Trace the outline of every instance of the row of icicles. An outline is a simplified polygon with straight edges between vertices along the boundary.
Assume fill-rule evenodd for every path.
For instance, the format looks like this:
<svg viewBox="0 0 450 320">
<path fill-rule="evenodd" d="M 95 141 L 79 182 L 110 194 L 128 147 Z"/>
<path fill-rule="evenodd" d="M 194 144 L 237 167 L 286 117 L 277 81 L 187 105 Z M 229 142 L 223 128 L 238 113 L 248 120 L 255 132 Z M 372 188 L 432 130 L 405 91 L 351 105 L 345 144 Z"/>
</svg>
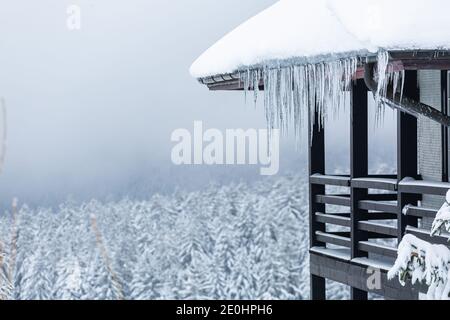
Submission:
<svg viewBox="0 0 450 320">
<path fill-rule="evenodd" d="M 264 83 L 264 106 L 268 129 L 279 129 L 284 133 L 288 132 L 293 122 L 296 137 L 300 135 L 305 120 L 309 115 L 311 123 L 315 122 L 315 110 L 318 114 L 318 120 L 322 127 L 330 115 L 335 115 L 348 104 L 349 95 L 358 67 L 364 58 L 353 57 L 314 64 L 295 65 L 284 67 L 271 67 L 267 66 L 256 70 L 248 70 L 240 73 L 240 78 L 246 91 L 253 90 L 255 103 L 258 98 L 260 85 Z M 375 102 L 378 107 L 376 115 L 377 122 L 383 118 L 385 107 L 383 100 L 386 96 L 388 86 L 392 84 L 394 93 L 400 90 L 402 95 L 404 84 L 404 71 L 396 71 L 389 62 L 389 53 L 381 50 L 378 54 L 377 70 L 374 76 L 378 84 L 378 91 L 374 94 Z"/>
</svg>

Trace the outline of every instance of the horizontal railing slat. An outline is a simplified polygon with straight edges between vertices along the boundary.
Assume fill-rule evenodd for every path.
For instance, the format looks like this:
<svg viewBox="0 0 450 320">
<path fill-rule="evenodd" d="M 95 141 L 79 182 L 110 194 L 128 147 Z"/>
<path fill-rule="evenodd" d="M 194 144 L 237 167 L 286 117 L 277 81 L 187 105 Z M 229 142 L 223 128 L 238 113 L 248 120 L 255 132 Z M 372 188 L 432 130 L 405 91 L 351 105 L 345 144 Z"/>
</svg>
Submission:
<svg viewBox="0 0 450 320">
<path fill-rule="evenodd" d="M 445 183 L 417 180 L 404 180 L 398 183 L 395 175 L 374 176 L 352 179 L 348 176 L 342 175 L 310 175 L 310 184 L 362 189 L 374 189 L 388 191 L 380 194 L 369 193 L 363 200 L 358 202 L 358 208 L 364 211 L 358 217 L 358 230 L 364 231 L 367 239 L 392 239 L 398 236 L 397 225 L 382 224 L 379 220 L 397 220 L 400 209 L 397 202 L 397 192 L 421 195 L 445 195 L 450 188 L 450 183 Z M 314 231 L 315 235 L 318 242 L 348 248 L 352 248 L 352 240 L 349 232 L 332 232 Z M 315 220 L 320 223 L 348 228 L 352 225 L 351 213 L 337 213 L 315 212 Z M 397 254 L 397 248 L 368 241 L 360 241 L 357 245 L 360 251 L 391 258 L 395 258 Z M 314 199 L 317 203 L 347 207 L 351 207 L 351 198 L 349 194 L 326 194 L 322 195 L 316 195 Z M 428 230 L 407 226 L 406 233 L 414 235 L 421 239 L 434 244 L 441 244 L 449 246 L 448 235 L 431 237 Z M 420 218 L 434 218 L 438 210 L 434 209 L 415 205 L 404 210 L 404 215 Z"/>
<path fill-rule="evenodd" d="M 317 212 L 319 213 L 314 214 L 316 215 L 316 221 L 323 223 L 325 223 L 346 227 L 350 227 L 351 225 L 351 221 L 350 217 L 345 217 L 337 215 L 326 214 Z"/>
<path fill-rule="evenodd" d="M 332 205 L 345 206 L 349 207 L 351 204 L 350 197 L 347 195 L 317 195 L 316 197 L 316 201 L 317 203 L 328 204 Z"/>
<path fill-rule="evenodd" d="M 389 203 L 381 201 L 365 200 L 363 200 L 359 202 L 359 208 L 365 210 L 370 210 L 383 212 L 392 213 L 397 213 L 398 209 L 396 203 Z"/>
<path fill-rule="evenodd" d="M 398 236 L 397 235 L 397 227 L 391 226 L 369 221 L 359 221 L 358 226 L 359 230 L 366 231 L 378 234 L 386 235 L 394 237 Z"/>
<path fill-rule="evenodd" d="M 397 179 L 379 178 L 374 178 L 369 177 L 365 178 L 360 178 L 352 179 L 351 182 L 351 186 L 356 188 L 369 189 L 375 189 L 392 191 L 396 191 L 397 189 Z"/>
<path fill-rule="evenodd" d="M 397 257 L 397 249 L 392 247 L 387 246 L 366 241 L 360 241 L 358 245 L 359 249 L 360 250 L 366 252 L 380 255 L 385 256 L 393 257 Z"/>
<path fill-rule="evenodd" d="M 430 231 L 428 230 L 418 228 L 409 226 L 406 229 L 406 233 L 411 234 L 422 240 L 435 244 L 449 245 L 448 238 L 444 236 L 437 236 L 431 237 L 430 235 Z"/>
<path fill-rule="evenodd" d="M 405 210 L 406 215 L 411 216 L 423 218 L 424 217 L 430 218 L 434 218 L 436 215 L 437 211 L 438 210 L 429 208 L 413 206 L 408 206 L 407 210 Z"/>
<path fill-rule="evenodd" d="M 450 188 L 450 183 L 437 182 L 418 180 L 414 180 L 412 181 L 408 180 L 399 182 L 398 190 L 404 193 L 423 194 L 436 195 L 440 195 L 444 196 Z"/>
<path fill-rule="evenodd" d="M 348 187 L 350 186 L 350 178 L 347 176 L 342 176 L 324 175 L 317 174 L 310 176 L 310 183 L 314 184 L 325 185 L 330 185 Z"/>
<path fill-rule="evenodd" d="M 316 231 L 316 237 L 317 241 L 321 242 L 350 248 L 351 244 L 351 240 L 350 238 L 337 235 L 329 233 L 322 232 L 320 231 Z"/>
</svg>

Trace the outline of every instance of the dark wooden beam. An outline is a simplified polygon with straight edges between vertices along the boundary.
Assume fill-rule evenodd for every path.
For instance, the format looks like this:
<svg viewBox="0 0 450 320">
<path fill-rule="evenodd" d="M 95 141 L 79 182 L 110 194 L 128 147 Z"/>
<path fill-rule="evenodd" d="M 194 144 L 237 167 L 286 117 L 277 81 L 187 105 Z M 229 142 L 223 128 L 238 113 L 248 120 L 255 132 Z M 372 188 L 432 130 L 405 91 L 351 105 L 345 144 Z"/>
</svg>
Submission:
<svg viewBox="0 0 450 320">
<path fill-rule="evenodd" d="M 393 258 L 397 258 L 397 249 L 395 248 L 379 244 L 372 242 L 364 241 L 366 242 L 360 242 L 359 246 L 361 250 L 380 255 Z"/>
<path fill-rule="evenodd" d="M 443 235 L 434 236 L 430 236 L 430 231 L 428 230 L 415 227 L 408 226 L 406 229 L 406 233 L 411 234 L 427 242 L 435 244 L 439 244 L 443 245 L 448 246 L 448 237 L 447 237 Z"/>
<path fill-rule="evenodd" d="M 350 227 L 351 225 L 351 221 L 349 217 L 341 216 L 337 215 L 320 213 L 316 213 L 316 220 L 319 222 L 324 223 L 341 226 L 346 227 Z"/>
<path fill-rule="evenodd" d="M 350 134 L 350 163 L 351 179 L 367 177 L 368 173 L 368 90 L 363 80 L 357 80 L 352 89 L 351 109 Z M 368 212 L 359 207 L 359 202 L 368 196 L 368 189 L 357 188 L 352 184 L 351 191 L 351 258 L 362 257 L 367 257 L 368 253 L 359 249 L 359 241 L 368 241 L 368 233 L 358 227 L 364 215 Z M 367 292 L 351 286 L 351 300 L 367 300 L 368 297 Z"/>
<path fill-rule="evenodd" d="M 350 163 L 351 179 L 367 177 L 368 173 L 368 90 L 363 80 L 358 80 L 353 86 L 351 103 L 350 140 Z M 352 185 L 351 192 L 351 212 L 352 254 L 352 258 L 359 257 L 367 254 L 361 251 L 358 245 L 359 241 L 367 241 L 367 233 L 358 228 L 358 224 L 361 220 L 362 215 L 368 212 L 359 207 L 359 201 L 365 199 L 368 195 L 367 189 L 361 188 L 357 188 Z"/>
<path fill-rule="evenodd" d="M 319 253 L 310 252 L 310 261 L 311 271 L 313 275 L 321 279 L 326 278 L 344 284 L 362 291 L 366 290 L 382 296 L 388 299 L 407 300 L 418 300 L 419 288 L 408 283 L 403 287 L 397 280 L 389 281 L 387 278 L 387 270 L 381 268 L 381 286 L 378 288 L 368 288 L 368 280 L 371 275 L 367 272 L 370 265 L 356 263 Z M 360 291 L 354 290 L 353 298 L 359 298 Z"/>
<path fill-rule="evenodd" d="M 393 87 L 388 86 L 386 94 L 382 99 L 385 104 L 402 112 L 405 112 L 416 117 L 421 115 L 447 127 L 450 126 L 450 117 L 444 114 L 440 111 L 429 105 L 423 103 L 413 97 L 408 95 L 407 90 L 402 93 L 398 92 L 393 92 Z M 374 78 L 374 70 L 376 66 L 376 63 L 369 63 L 365 65 L 365 74 L 364 79 L 367 86 L 374 94 L 378 89 L 378 84 Z M 418 73 L 415 71 L 405 71 L 409 74 Z M 413 96 L 414 92 L 412 92 Z"/>
<path fill-rule="evenodd" d="M 359 301 L 363 301 L 368 300 L 368 292 L 354 287 L 351 287 L 350 289 L 351 300 Z"/>
<path fill-rule="evenodd" d="M 448 168 L 449 170 L 448 161 L 448 127 L 442 126 L 441 132 L 442 138 L 441 140 L 442 144 L 441 151 L 442 149 L 442 182 L 449 182 L 449 175 Z M 448 70 L 442 70 L 441 73 L 441 111 L 444 115 L 448 115 L 449 112 L 448 107 Z"/>
<path fill-rule="evenodd" d="M 417 133 L 417 118 L 399 110 L 397 114 L 397 159 L 398 183 L 407 177 L 411 177 L 416 179 L 418 174 Z M 397 203 L 398 207 L 397 217 L 398 221 L 398 241 L 400 242 L 404 236 L 407 225 L 417 226 L 417 218 L 403 215 L 402 211 L 405 205 L 417 205 L 418 198 L 417 195 L 404 193 L 399 190 Z M 420 92 L 418 86 L 418 80 L 417 71 L 405 71 L 405 80 L 404 95 L 416 101 L 420 101 Z"/>
<path fill-rule="evenodd" d="M 326 300 L 326 281 L 324 277 L 316 276 L 318 275 L 311 274 L 310 277 L 310 283 L 311 287 L 310 294 L 310 299 L 313 300 L 320 300 L 318 301 Z"/>
<path fill-rule="evenodd" d="M 309 157 L 309 175 L 311 176 L 317 174 L 325 175 L 325 139 L 324 128 L 320 127 L 318 111 L 314 113 L 314 123 L 309 122 L 309 140 L 310 145 L 308 149 Z M 310 247 L 325 245 L 317 239 L 317 232 L 326 232 L 326 225 L 318 221 L 316 217 L 316 212 L 325 212 L 325 204 L 316 202 L 317 197 L 325 194 L 325 185 L 314 184 L 310 182 L 309 187 L 309 204 L 310 236 Z M 310 297 L 314 300 L 326 300 L 326 290 L 325 279 L 319 276 L 311 275 L 310 284 Z"/>
<path fill-rule="evenodd" d="M 410 183 L 406 182 L 400 182 L 398 186 L 398 191 L 404 193 L 408 193 L 420 195 L 424 194 L 431 195 L 445 196 L 450 188 L 450 183 L 437 183 L 432 181 L 426 182 L 428 181 L 419 181 L 416 183 Z"/>
<path fill-rule="evenodd" d="M 380 223 L 369 221 L 363 221 L 359 222 L 359 229 L 378 234 L 384 235 L 391 236 L 395 237 L 397 234 L 397 228 L 395 227 Z"/>
<path fill-rule="evenodd" d="M 437 209 L 428 208 L 424 207 L 413 206 L 409 207 L 405 215 L 418 217 L 422 218 L 427 217 L 425 218 L 433 219 L 435 218 L 437 213 Z"/>
<path fill-rule="evenodd" d="M 450 51 L 448 50 L 439 51 L 433 50 L 421 50 L 419 51 L 390 51 L 391 61 L 391 65 L 394 65 L 395 71 L 408 70 L 450 70 Z M 243 90 L 244 86 L 243 81 L 239 80 L 239 73 L 236 72 L 232 74 L 218 75 L 199 79 L 200 82 L 208 86 L 209 89 L 215 91 L 221 90 L 225 91 L 236 90 Z M 358 66 L 354 79 L 363 79 L 365 71 L 363 66 Z M 264 90 L 264 84 L 262 80 L 259 86 L 259 90 Z M 375 56 L 370 58 L 374 60 Z"/>
<path fill-rule="evenodd" d="M 317 203 L 324 204 L 334 205 L 338 206 L 351 207 L 351 197 L 348 195 L 317 195 L 315 199 Z"/>
<path fill-rule="evenodd" d="M 367 200 L 362 200 L 360 201 L 359 202 L 359 208 L 368 211 L 368 210 L 382 212 L 394 214 L 398 214 L 398 207 L 396 203 L 392 203 L 383 201 Z"/>
<path fill-rule="evenodd" d="M 350 177 L 348 176 L 331 176 L 316 174 L 311 176 L 310 177 L 310 183 L 317 184 L 338 186 L 349 187 L 350 183 Z"/>
<path fill-rule="evenodd" d="M 356 188 L 374 189 L 381 190 L 392 191 L 396 191 L 397 189 L 397 178 L 393 179 L 381 179 L 366 178 L 362 179 L 351 180 L 351 185 Z"/>
<path fill-rule="evenodd" d="M 325 175 L 325 139 L 324 128 L 320 128 L 318 112 L 315 112 L 315 119 L 314 123 L 309 122 L 309 140 L 310 144 L 309 149 L 309 170 L 310 176 L 317 174 Z M 316 231 L 325 231 L 325 227 L 323 223 L 318 223 L 315 216 L 315 212 L 325 212 L 325 203 L 318 203 L 317 197 L 325 195 L 325 186 L 323 185 L 310 184 L 309 192 L 310 196 L 310 247 L 318 245 L 315 234 Z"/>
<path fill-rule="evenodd" d="M 399 110 L 398 113 L 397 125 L 398 157 L 398 179 L 400 181 L 407 177 L 416 178 L 418 170 L 417 159 L 417 118 Z M 420 92 L 417 83 L 417 71 L 405 71 L 405 82 L 404 95 L 419 102 L 420 99 Z"/>
<path fill-rule="evenodd" d="M 318 240 L 324 243 L 331 244 L 338 246 L 340 246 L 350 248 L 351 244 L 351 239 L 348 237 L 342 236 L 338 234 L 329 233 L 321 232 L 317 231 L 319 232 L 316 232 L 316 236 Z"/>
</svg>

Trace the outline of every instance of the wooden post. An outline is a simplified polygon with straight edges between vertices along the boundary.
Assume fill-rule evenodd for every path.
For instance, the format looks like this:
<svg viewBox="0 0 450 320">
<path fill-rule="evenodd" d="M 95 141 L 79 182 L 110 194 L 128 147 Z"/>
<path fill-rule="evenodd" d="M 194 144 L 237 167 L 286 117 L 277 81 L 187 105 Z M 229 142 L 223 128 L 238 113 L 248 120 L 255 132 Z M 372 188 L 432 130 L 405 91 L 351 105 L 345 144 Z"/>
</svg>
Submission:
<svg viewBox="0 0 450 320">
<path fill-rule="evenodd" d="M 311 117 L 309 117 L 309 159 L 309 172 L 310 176 L 314 174 L 325 174 L 325 141 L 324 128 L 320 128 L 318 113 L 316 111 L 313 119 L 315 119 L 314 123 L 311 123 Z M 317 241 L 316 235 L 316 231 L 325 231 L 325 225 L 316 221 L 315 214 L 317 212 L 325 213 L 325 205 L 316 202 L 316 196 L 325 194 L 325 186 L 321 185 L 315 185 L 310 182 L 309 187 L 309 200 L 310 209 L 309 213 L 310 227 L 310 247 L 324 245 Z M 316 300 L 326 300 L 326 292 L 325 279 L 317 276 L 311 275 L 310 294 L 311 299 Z"/>
<path fill-rule="evenodd" d="M 407 177 L 417 178 L 418 173 L 417 134 L 417 118 L 399 110 L 397 116 L 397 155 L 398 179 L 399 183 L 403 179 Z M 413 205 L 417 205 L 418 195 L 408 194 L 398 192 L 398 210 L 397 214 L 398 222 L 398 243 L 402 240 L 407 225 L 417 226 L 417 218 L 403 215 L 402 211 L 404 207 L 409 204 Z M 404 95 L 409 97 L 420 102 L 420 92 L 418 86 L 418 82 L 417 71 L 405 71 L 405 80 Z"/>
<path fill-rule="evenodd" d="M 449 182 L 449 174 L 448 169 L 449 171 L 448 160 L 448 127 L 442 125 L 442 140 L 441 138 L 442 144 L 442 182 Z M 448 107 L 448 70 L 441 70 L 441 110 L 444 115 L 448 115 L 449 112 Z"/>
<path fill-rule="evenodd" d="M 311 290 L 310 291 L 311 296 L 310 297 L 311 300 L 326 300 L 326 282 L 325 278 L 324 278 L 311 274 L 310 279 Z"/>
<path fill-rule="evenodd" d="M 368 173 L 368 90 L 363 80 L 358 80 L 354 85 L 352 90 L 350 132 L 350 163 L 351 179 L 363 177 L 367 177 Z M 359 209 L 358 205 L 360 200 L 364 200 L 368 195 L 368 190 L 351 187 L 351 258 L 366 257 L 367 253 L 359 250 L 359 242 L 368 240 L 368 233 L 358 229 L 358 224 L 363 218 L 367 211 Z M 351 287 L 351 300 L 367 300 L 367 292 Z"/>
</svg>

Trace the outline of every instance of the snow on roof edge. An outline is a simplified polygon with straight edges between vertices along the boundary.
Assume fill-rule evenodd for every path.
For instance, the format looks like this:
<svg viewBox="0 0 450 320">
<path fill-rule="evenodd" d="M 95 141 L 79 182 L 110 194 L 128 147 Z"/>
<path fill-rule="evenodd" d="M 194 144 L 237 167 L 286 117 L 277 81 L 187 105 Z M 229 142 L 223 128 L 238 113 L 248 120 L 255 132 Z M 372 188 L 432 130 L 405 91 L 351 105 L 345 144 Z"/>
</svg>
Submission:
<svg viewBox="0 0 450 320">
<path fill-rule="evenodd" d="M 233 69 L 226 70 L 225 68 L 222 72 L 213 72 L 200 74 L 195 72 L 191 65 L 190 72 L 194 78 L 201 79 L 209 78 L 217 76 L 237 74 L 251 70 L 255 70 L 279 68 L 294 66 L 323 63 L 346 59 L 350 58 L 369 59 L 377 57 L 377 52 L 371 52 L 367 50 L 362 50 L 360 51 L 356 51 L 339 53 L 315 55 L 316 56 L 295 57 L 280 59 L 273 59 L 263 60 L 260 62 L 254 64 L 244 65 L 240 65 Z"/>
<path fill-rule="evenodd" d="M 219 75 L 236 73 L 256 68 L 286 66 L 297 64 L 319 63 L 323 61 L 369 55 L 381 51 L 395 51 L 450 50 L 450 19 L 440 11 L 446 8 L 450 9 L 450 4 L 442 0 L 413 0 L 413 7 L 409 2 L 407 15 L 396 16 L 394 12 L 384 9 L 392 7 L 392 2 L 388 0 L 281 0 L 272 6 L 251 18 L 232 31 L 203 53 L 190 67 L 190 74 L 196 78 L 206 78 Z M 398 0 L 397 6 L 401 7 L 408 0 Z M 354 8 L 359 8 L 358 15 L 354 15 Z M 420 29 L 416 27 L 420 20 Z"/>
<path fill-rule="evenodd" d="M 232 75 L 251 70 L 259 70 L 267 68 L 269 69 L 312 64 L 317 64 L 352 58 L 365 59 L 376 59 L 379 52 L 426 52 L 431 51 L 437 54 L 444 52 L 450 52 L 450 46 L 432 47 L 416 47 L 412 46 L 410 47 L 404 47 L 380 48 L 374 52 L 368 50 L 364 50 L 330 54 L 324 54 L 312 56 L 286 58 L 284 59 L 276 59 L 264 60 L 254 64 L 244 65 L 240 65 L 235 68 L 216 73 L 212 72 L 201 74 L 196 73 L 191 66 L 189 70 L 192 77 L 200 80 L 219 76 Z"/>
</svg>

